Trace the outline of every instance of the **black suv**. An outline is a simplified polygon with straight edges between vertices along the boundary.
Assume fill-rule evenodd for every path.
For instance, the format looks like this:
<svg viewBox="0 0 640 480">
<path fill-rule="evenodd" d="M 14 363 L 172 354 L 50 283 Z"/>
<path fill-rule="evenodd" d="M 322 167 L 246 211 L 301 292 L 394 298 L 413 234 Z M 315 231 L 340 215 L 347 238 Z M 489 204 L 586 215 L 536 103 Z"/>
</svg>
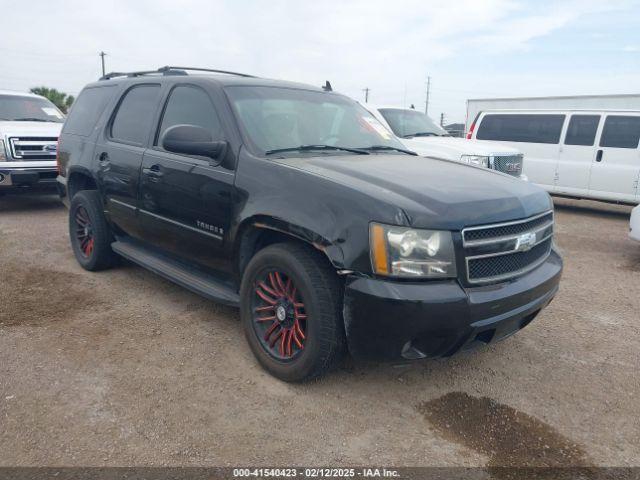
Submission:
<svg viewBox="0 0 640 480">
<path fill-rule="evenodd" d="M 543 189 L 504 174 L 449 161 L 419 157 L 407 151 L 371 114 L 349 98 L 322 88 L 225 72 L 187 73 L 198 69 L 165 66 L 157 71 L 108 75 L 86 87 L 78 97 L 63 128 L 59 144 L 59 193 L 70 208 L 69 227 L 72 248 L 80 264 L 87 270 L 105 269 L 120 255 L 210 299 L 239 307 L 246 337 L 259 362 L 273 375 L 287 381 L 299 381 L 322 375 L 348 350 L 356 358 L 397 360 L 444 356 L 506 337 L 527 325 L 555 297 L 563 264 L 553 244 L 554 218 L 551 199 Z"/>
</svg>

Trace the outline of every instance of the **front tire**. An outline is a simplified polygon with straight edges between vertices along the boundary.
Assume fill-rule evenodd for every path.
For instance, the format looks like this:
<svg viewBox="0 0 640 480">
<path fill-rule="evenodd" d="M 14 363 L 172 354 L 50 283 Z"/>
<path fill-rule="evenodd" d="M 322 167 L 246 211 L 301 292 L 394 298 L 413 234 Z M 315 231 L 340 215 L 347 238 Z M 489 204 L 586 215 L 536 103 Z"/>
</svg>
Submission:
<svg viewBox="0 0 640 480">
<path fill-rule="evenodd" d="M 309 247 L 293 243 L 283 243 L 269 246 L 257 253 L 250 261 L 243 276 L 240 294 L 241 318 L 245 335 L 254 354 L 262 366 L 275 377 L 288 382 L 306 381 L 324 375 L 341 357 L 345 345 L 341 311 L 342 301 L 342 290 L 338 277 L 322 255 Z"/>
<path fill-rule="evenodd" d="M 69 213 L 69 232 L 72 249 L 79 264 L 86 270 L 95 271 L 106 269 L 114 264 L 117 255 L 111 249 L 113 237 L 103 211 L 102 202 L 99 192 L 94 190 L 85 190 L 77 193 L 71 201 Z"/>
</svg>

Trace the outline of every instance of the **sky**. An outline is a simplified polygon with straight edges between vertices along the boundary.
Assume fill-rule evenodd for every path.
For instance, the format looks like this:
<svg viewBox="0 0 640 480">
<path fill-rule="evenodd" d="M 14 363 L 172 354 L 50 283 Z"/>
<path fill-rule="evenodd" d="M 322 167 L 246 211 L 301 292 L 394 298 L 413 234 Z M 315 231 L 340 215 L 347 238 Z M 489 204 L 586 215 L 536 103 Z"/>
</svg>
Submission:
<svg viewBox="0 0 640 480">
<path fill-rule="evenodd" d="M 369 101 L 374 104 L 425 108 L 427 77 L 431 77 L 429 114 L 438 121 L 443 113 L 445 123 L 464 122 L 468 98 L 633 93 L 640 92 L 640 0 L 577 1 L 460 0 L 452 1 L 418 0 L 291 1 L 287 0 L 183 0 L 76 1 L 0 0 L 3 22 L 0 31 L 0 89 L 23 90 L 42 85 L 75 95 L 87 84 L 101 75 L 99 51 L 104 51 L 107 72 L 155 69 L 163 65 L 194 66 L 224 69 L 321 86 L 328 79 L 335 90 L 363 102 L 365 88 L 370 88 Z"/>
</svg>

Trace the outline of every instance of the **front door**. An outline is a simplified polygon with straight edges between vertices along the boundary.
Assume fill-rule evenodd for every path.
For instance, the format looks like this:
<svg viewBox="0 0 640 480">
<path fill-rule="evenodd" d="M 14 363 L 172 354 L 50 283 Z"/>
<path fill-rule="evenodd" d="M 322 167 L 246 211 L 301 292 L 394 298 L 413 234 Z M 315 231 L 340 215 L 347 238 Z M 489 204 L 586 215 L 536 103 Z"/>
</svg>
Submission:
<svg viewBox="0 0 640 480">
<path fill-rule="evenodd" d="M 557 180 L 555 192 L 570 195 L 586 195 L 588 191 L 591 168 L 596 154 L 595 140 L 600 121 L 600 115 L 586 114 L 575 114 L 571 115 L 559 156 L 557 171 Z"/>
<path fill-rule="evenodd" d="M 640 151 L 638 147 L 640 139 L 640 115 L 620 114 L 609 114 L 605 118 L 599 144 L 592 166 L 590 178 L 589 195 L 595 198 L 631 202 L 636 200 L 640 170 Z"/>
<path fill-rule="evenodd" d="M 177 85 L 169 94 L 156 134 L 153 146 L 145 152 L 142 165 L 140 199 L 140 213 L 144 236 L 147 241 L 165 250 L 219 271 L 227 271 L 230 267 L 230 260 L 222 254 L 230 222 L 230 205 L 234 179 L 234 172 L 221 165 L 217 165 L 207 158 L 172 153 L 162 149 L 162 138 L 165 131 L 174 125 L 189 124 L 203 127 L 211 132 L 214 140 L 225 140 L 220 122 L 209 94 L 199 87 L 190 85 Z"/>
<path fill-rule="evenodd" d="M 133 236 L 140 236 L 140 226 L 137 214 L 137 204 L 140 169 L 151 129 L 152 119 L 158 105 L 160 86 L 156 84 L 141 84 L 128 89 L 123 95 L 116 109 L 115 115 L 107 126 L 96 145 L 95 154 L 97 164 L 98 180 L 106 200 L 106 204 L 111 220 L 124 231 Z"/>
</svg>

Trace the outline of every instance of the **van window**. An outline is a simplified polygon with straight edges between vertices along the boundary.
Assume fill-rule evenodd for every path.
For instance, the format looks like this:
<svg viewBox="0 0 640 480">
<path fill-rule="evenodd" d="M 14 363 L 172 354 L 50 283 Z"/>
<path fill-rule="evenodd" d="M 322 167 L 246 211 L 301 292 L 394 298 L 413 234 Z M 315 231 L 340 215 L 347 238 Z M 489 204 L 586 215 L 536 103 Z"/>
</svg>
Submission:
<svg viewBox="0 0 640 480">
<path fill-rule="evenodd" d="M 64 133 L 85 136 L 89 136 L 103 111 L 114 92 L 113 86 L 107 86 L 103 87 L 97 87 L 87 88 L 83 90 L 73 104 L 63 128 Z"/>
<path fill-rule="evenodd" d="M 569 124 L 564 143 L 567 145 L 572 145 L 593 146 L 597 129 L 600 119 L 600 115 L 572 115 Z"/>
<path fill-rule="evenodd" d="M 128 90 L 121 101 L 111 127 L 111 136 L 114 140 L 141 145 L 145 144 L 149 130 L 151 120 L 157 105 L 157 99 L 160 89 L 160 85 L 138 85 Z"/>
<path fill-rule="evenodd" d="M 608 115 L 606 118 L 600 142 L 600 147 L 630 148 L 634 149 L 638 147 L 640 136 L 640 117 L 636 116 Z"/>
<path fill-rule="evenodd" d="M 558 144 L 565 117 L 565 115 L 557 114 L 487 114 L 481 121 L 476 138 L 483 140 L 492 140 L 516 142 Z"/>
<path fill-rule="evenodd" d="M 211 133 L 214 140 L 221 140 L 223 137 L 220 123 L 215 111 L 214 106 L 206 92 L 198 87 L 185 85 L 174 88 L 171 93 L 167 102 L 156 140 L 156 145 L 160 142 L 162 137 L 167 129 L 176 125 L 187 124 L 199 126 L 205 129 Z"/>
</svg>

